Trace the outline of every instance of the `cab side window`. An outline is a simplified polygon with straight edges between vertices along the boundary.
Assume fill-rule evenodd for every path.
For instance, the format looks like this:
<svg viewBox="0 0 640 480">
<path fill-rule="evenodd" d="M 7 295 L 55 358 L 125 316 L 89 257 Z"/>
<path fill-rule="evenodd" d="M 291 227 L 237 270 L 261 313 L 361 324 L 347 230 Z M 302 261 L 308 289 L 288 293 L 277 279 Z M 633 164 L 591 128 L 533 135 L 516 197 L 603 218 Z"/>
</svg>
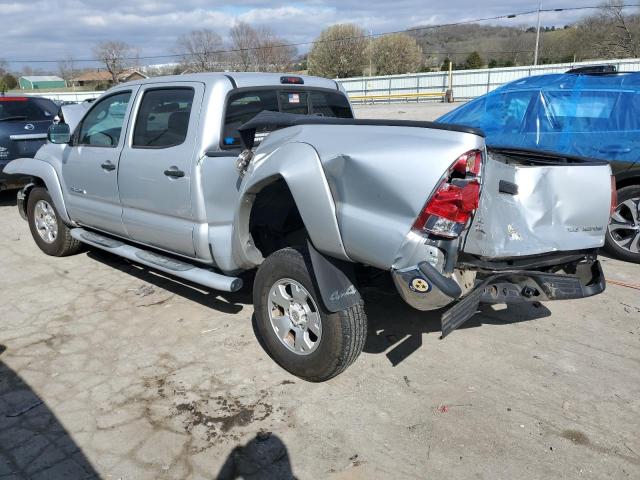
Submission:
<svg viewBox="0 0 640 480">
<path fill-rule="evenodd" d="M 77 145 L 82 145 L 115 148 L 119 143 L 128 103 L 131 96 L 131 92 L 121 92 L 101 100 L 94 105 L 84 119 L 80 128 Z"/>
<path fill-rule="evenodd" d="M 188 88 L 165 88 L 146 91 L 141 102 L 135 125 L 132 147 L 137 148 L 167 148 L 183 144 L 187 135 L 194 94 L 194 89 Z"/>
</svg>

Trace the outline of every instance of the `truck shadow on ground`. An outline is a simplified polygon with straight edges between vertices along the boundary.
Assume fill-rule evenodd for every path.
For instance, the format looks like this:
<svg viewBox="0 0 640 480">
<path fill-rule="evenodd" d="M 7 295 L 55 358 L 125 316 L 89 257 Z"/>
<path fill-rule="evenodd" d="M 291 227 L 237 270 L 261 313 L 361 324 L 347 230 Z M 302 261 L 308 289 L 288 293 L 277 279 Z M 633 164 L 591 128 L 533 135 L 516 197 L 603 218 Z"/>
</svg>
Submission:
<svg viewBox="0 0 640 480">
<path fill-rule="evenodd" d="M 418 311 L 409 306 L 397 295 L 382 295 L 372 291 L 363 293 L 368 320 L 368 334 L 364 348 L 364 352 L 378 354 L 385 353 L 392 365 L 396 366 L 422 347 L 422 334 L 440 333 L 441 329 L 440 319 L 444 309 L 427 312 Z M 478 312 L 458 329 L 476 328 L 485 325 L 505 325 L 534 320 L 550 316 L 551 312 L 543 304 L 537 303 L 510 304 L 505 308 L 501 306 L 481 305 Z"/>
<path fill-rule="evenodd" d="M 98 250 L 91 249 L 86 253 L 89 258 L 121 271 L 138 279 L 179 296 L 224 313 L 234 314 L 239 312 L 247 305 L 252 304 L 251 289 L 251 278 L 246 278 L 245 283 L 250 283 L 237 292 L 231 293 L 211 290 L 193 283 L 159 272 L 150 269 L 146 267 L 129 261 L 121 257 Z"/>
<path fill-rule="evenodd" d="M 417 311 L 406 304 L 398 295 L 392 294 L 381 295 L 379 291 L 370 290 L 363 293 L 368 320 L 368 333 L 364 348 L 366 353 L 385 354 L 393 366 L 398 365 L 421 347 L 423 334 L 440 332 L 440 318 L 444 310 L 425 312 Z M 239 312 L 247 305 L 252 305 L 252 274 L 247 275 L 244 279 L 245 285 L 239 292 L 232 293 L 215 291 L 157 272 L 114 255 L 98 250 L 88 250 L 88 257 L 172 293 L 224 313 L 234 314 Z M 479 312 L 460 327 L 460 329 L 475 328 L 485 325 L 505 325 L 534 320 L 550 316 L 551 312 L 541 303 L 510 304 L 507 308 L 488 305 L 481 305 Z M 262 347 L 266 350 L 258 337 L 254 317 L 253 328 Z"/>
<path fill-rule="evenodd" d="M 44 402 L 16 372 L 0 361 L 0 478 L 43 479 L 51 480 L 76 478 L 91 479 L 99 476 L 81 450 Z M 5 345 L 0 345 L 0 356 L 6 349 Z"/>
</svg>

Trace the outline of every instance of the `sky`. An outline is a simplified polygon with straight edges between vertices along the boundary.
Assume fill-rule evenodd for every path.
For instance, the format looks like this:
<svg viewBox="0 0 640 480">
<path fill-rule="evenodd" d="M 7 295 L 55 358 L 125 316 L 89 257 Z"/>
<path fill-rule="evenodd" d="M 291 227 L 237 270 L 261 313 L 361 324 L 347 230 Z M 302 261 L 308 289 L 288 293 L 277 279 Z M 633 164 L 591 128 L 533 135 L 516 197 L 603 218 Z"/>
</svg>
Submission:
<svg viewBox="0 0 640 480">
<path fill-rule="evenodd" d="M 338 23 L 354 23 L 375 33 L 399 30 L 418 25 L 439 24 L 533 10 L 537 9 L 537 2 L 530 0 L 434 0 L 427 2 L 423 0 L 315 0 L 281 3 L 268 0 L 235 0 L 231 3 L 212 0 L 39 0 L 26 1 L 0 0 L 0 58 L 9 61 L 12 68 L 19 70 L 25 65 L 53 72 L 57 69 L 56 61 L 70 57 L 74 58 L 76 68 L 93 65 L 78 60 L 93 58 L 92 48 L 98 42 L 108 40 L 121 40 L 137 48 L 141 57 L 177 53 L 176 38 L 195 29 L 211 29 L 226 39 L 229 28 L 240 20 L 255 26 L 269 26 L 281 37 L 292 43 L 312 41 L 323 28 Z M 563 26 L 583 16 L 585 12 L 547 12 L 542 17 L 542 26 Z M 600 0 L 549 0 L 542 8 L 576 7 L 599 4 Z M 498 25 L 535 25 L 536 14 L 507 20 L 483 22 Z M 148 64 L 172 63 L 173 58 L 154 58 L 142 61 Z M 305 52 L 310 47 L 300 46 L 298 51 Z M 50 64 L 34 60 L 51 60 Z"/>
</svg>

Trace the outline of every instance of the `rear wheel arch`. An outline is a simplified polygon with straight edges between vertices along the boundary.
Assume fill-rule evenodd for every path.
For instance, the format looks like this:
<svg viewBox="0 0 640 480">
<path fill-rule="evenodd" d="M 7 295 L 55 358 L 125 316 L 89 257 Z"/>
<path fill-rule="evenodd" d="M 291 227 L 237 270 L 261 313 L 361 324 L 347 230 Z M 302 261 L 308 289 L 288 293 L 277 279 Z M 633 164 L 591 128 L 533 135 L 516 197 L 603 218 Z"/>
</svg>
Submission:
<svg viewBox="0 0 640 480">
<path fill-rule="evenodd" d="M 300 212 L 298 205 L 286 180 L 279 174 L 259 183 L 246 197 L 246 201 L 251 205 L 243 224 L 247 225 L 252 244 L 261 254 L 263 258 L 280 249 L 288 246 L 303 245 L 308 235 L 308 231 Z"/>
<path fill-rule="evenodd" d="M 260 249 L 253 242 L 252 234 L 256 233 L 256 222 L 251 220 L 264 198 L 268 195 L 270 190 L 279 188 L 283 195 L 287 199 L 292 218 L 297 218 L 298 229 L 288 228 L 287 234 L 304 231 L 313 244 L 320 252 L 338 259 L 350 261 L 343 243 L 336 206 L 336 202 L 317 151 L 309 144 L 302 142 L 291 142 L 280 146 L 265 157 L 254 161 L 243 180 L 234 220 L 234 237 L 233 258 L 235 265 L 241 268 L 250 268 L 259 265 L 264 259 Z M 289 246 L 304 244 L 299 241 L 280 245 Z M 262 241 L 261 249 L 271 252 L 273 248 L 266 248 Z"/>
</svg>

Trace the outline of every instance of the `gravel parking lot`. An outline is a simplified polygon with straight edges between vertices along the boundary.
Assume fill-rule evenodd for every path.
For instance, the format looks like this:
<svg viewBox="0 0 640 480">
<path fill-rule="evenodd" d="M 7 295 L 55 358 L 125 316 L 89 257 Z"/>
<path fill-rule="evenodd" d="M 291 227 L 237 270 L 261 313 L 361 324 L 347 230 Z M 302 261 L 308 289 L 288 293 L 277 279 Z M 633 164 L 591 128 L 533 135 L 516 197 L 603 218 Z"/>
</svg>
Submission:
<svg viewBox="0 0 640 480">
<path fill-rule="evenodd" d="M 309 384 L 287 374 L 268 357 L 254 336 L 249 289 L 236 294 L 219 294 L 181 283 L 102 252 L 90 251 L 68 258 L 49 258 L 38 250 L 16 209 L 14 193 L 0 193 L 0 432 L 0 478 L 143 478 L 291 478 L 309 479 L 522 478 L 640 478 L 640 289 L 640 266 L 602 258 L 609 284 L 604 294 L 583 300 L 519 306 L 489 306 L 445 340 L 439 340 L 439 314 L 416 312 L 395 297 L 366 296 L 370 327 L 364 353 L 345 373 L 323 384 Z M 357 108 L 358 116 L 432 119 L 445 105 L 400 105 Z"/>
</svg>

